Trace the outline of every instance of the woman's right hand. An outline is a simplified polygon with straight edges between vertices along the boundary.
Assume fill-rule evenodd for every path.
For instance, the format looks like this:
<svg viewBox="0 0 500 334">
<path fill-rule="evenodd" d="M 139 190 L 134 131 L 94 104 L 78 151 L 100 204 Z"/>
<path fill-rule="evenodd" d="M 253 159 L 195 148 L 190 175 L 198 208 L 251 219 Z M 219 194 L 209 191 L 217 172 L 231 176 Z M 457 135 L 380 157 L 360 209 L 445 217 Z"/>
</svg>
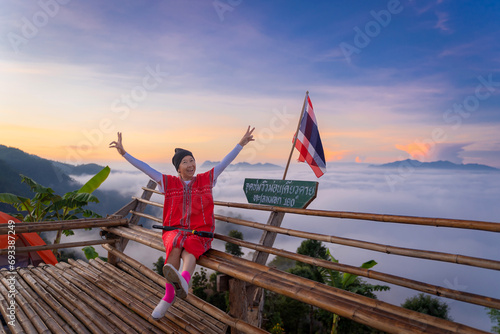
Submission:
<svg viewBox="0 0 500 334">
<path fill-rule="evenodd" d="M 118 140 L 116 141 L 111 142 L 109 147 L 112 148 L 116 148 L 120 155 L 121 153 L 122 157 L 126 152 L 124 149 L 122 142 L 122 133 L 120 132 L 118 132 Z"/>
</svg>

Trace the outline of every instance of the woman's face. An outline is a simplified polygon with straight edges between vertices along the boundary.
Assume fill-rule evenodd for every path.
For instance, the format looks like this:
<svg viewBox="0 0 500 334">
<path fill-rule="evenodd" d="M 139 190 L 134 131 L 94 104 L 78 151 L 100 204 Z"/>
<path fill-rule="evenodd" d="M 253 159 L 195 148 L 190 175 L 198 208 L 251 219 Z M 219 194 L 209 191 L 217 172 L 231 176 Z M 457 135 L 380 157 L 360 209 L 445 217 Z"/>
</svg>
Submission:
<svg viewBox="0 0 500 334">
<path fill-rule="evenodd" d="M 188 181 L 192 179 L 195 173 L 196 169 L 196 164 L 195 159 L 191 156 L 185 156 L 181 161 L 178 172 L 180 176 L 184 181 Z"/>
</svg>

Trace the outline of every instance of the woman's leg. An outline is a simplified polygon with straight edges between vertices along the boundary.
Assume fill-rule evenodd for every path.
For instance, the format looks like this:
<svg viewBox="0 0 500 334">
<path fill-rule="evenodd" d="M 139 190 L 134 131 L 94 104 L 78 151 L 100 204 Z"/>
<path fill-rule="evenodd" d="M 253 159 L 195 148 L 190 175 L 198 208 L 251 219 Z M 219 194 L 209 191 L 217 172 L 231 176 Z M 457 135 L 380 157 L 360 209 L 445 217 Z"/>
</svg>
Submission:
<svg viewBox="0 0 500 334">
<path fill-rule="evenodd" d="M 195 256 L 184 249 L 181 254 L 181 257 L 183 261 L 182 272 L 181 270 L 181 275 L 186 281 L 189 284 L 191 277 L 196 267 L 196 260 Z"/>
<path fill-rule="evenodd" d="M 195 256 L 184 249 L 183 250 L 181 254 L 181 257 L 183 261 L 183 264 L 182 271 L 187 271 L 192 275 L 195 269 L 196 265 L 196 260 Z"/>
<path fill-rule="evenodd" d="M 153 312 L 151 316 L 155 319 L 159 319 L 163 317 L 172 304 L 175 297 L 175 290 L 173 285 L 168 282 L 166 284 L 166 291 L 164 296 Z M 166 263 L 170 264 L 179 270 L 182 249 L 178 248 L 173 248 L 168 256 Z"/>
<path fill-rule="evenodd" d="M 181 256 L 183 249 L 179 248 L 172 248 L 172 249 L 166 261 L 166 263 L 172 264 L 178 271 L 180 267 L 180 265 Z"/>
</svg>

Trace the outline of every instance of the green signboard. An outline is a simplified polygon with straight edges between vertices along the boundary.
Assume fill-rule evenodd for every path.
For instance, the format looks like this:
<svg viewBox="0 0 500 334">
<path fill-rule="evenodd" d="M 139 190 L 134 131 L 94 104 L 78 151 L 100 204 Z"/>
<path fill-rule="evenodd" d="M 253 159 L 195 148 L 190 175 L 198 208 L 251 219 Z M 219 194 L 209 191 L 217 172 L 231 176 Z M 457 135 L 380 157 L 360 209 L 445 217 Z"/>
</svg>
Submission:
<svg viewBox="0 0 500 334">
<path fill-rule="evenodd" d="M 317 195 L 318 182 L 306 181 L 283 180 L 263 179 L 252 179 L 246 178 L 243 186 L 245 194 L 249 203 L 268 205 L 292 208 L 306 208 Z"/>
</svg>

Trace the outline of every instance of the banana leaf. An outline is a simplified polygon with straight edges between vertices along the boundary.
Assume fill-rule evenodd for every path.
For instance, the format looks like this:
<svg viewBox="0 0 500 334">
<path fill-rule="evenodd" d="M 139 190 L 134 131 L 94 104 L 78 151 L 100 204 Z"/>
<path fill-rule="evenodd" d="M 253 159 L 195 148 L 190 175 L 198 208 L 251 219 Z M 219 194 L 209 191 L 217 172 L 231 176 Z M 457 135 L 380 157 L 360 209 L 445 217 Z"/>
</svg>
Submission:
<svg viewBox="0 0 500 334">
<path fill-rule="evenodd" d="M 76 192 L 79 193 L 91 193 L 94 191 L 106 180 L 110 173 L 110 169 L 108 165 L 99 172 L 94 176 Z"/>
</svg>

